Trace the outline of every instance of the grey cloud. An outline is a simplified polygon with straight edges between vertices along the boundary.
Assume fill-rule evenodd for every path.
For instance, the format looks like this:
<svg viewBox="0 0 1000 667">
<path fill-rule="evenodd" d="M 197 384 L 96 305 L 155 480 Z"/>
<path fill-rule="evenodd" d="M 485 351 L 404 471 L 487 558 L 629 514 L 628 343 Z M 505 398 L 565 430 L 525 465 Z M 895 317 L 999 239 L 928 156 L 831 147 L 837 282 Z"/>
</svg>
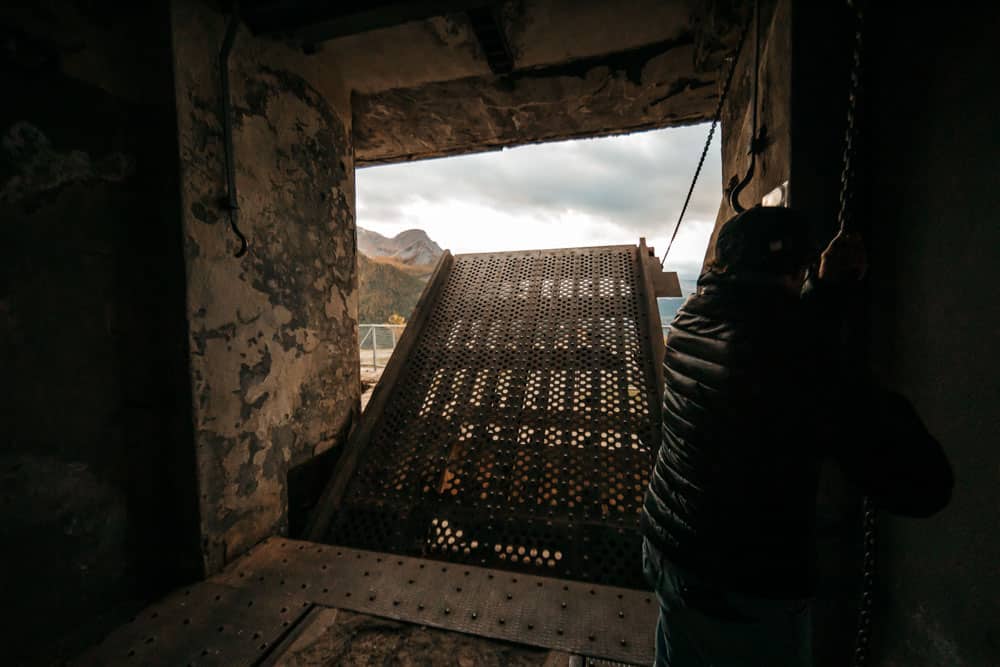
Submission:
<svg viewBox="0 0 1000 667">
<path fill-rule="evenodd" d="M 469 201 L 515 214 L 522 212 L 541 218 L 555 217 L 570 208 L 602 219 L 621 228 L 623 236 L 646 236 L 659 247 L 664 247 L 681 208 L 708 131 L 707 124 L 616 137 L 528 146 L 505 151 L 362 169 L 357 179 L 366 217 L 386 223 L 403 223 L 407 218 L 406 209 L 416 198 L 436 202 Z M 720 157 L 717 138 L 708 156 L 686 217 L 688 224 L 714 221 L 721 197 Z"/>
</svg>

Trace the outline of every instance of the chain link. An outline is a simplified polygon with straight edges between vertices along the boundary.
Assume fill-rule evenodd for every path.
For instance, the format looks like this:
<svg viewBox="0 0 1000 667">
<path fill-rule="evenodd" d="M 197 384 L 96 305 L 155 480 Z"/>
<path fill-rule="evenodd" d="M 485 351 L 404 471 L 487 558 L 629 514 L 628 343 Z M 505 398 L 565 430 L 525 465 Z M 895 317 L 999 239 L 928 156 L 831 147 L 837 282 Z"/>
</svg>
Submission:
<svg viewBox="0 0 1000 667">
<path fill-rule="evenodd" d="M 858 616 L 858 624 L 854 657 L 854 667 L 865 667 L 868 661 L 872 626 L 872 612 L 874 592 L 875 566 L 877 539 L 877 508 L 873 500 L 869 497 L 865 497 L 863 504 L 863 537 L 862 590 Z"/>
<path fill-rule="evenodd" d="M 854 157 L 857 145 L 857 113 L 858 101 L 861 91 L 864 13 L 863 0 L 848 0 L 847 5 L 855 11 L 855 26 L 848 97 L 847 115 L 842 157 L 842 168 L 840 180 L 840 188 L 839 207 L 837 220 L 840 233 L 845 231 L 850 223 L 854 191 L 855 165 Z"/>
<path fill-rule="evenodd" d="M 843 233 L 851 226 L 855 183 L 855 156 L 858 140 L 858 100 L 860 96 L 863 71 L 862 66 L 864 14 L 863 0 L 847 0 L 848 7 L 854 10 L 855 27 L 848 92 L 848 100 L 840 182 L 839 209 L 837 218 L 839 233 Z M 876 505 L 871 497 L 864 497 L 862 509 L 863 553 L 861 594 L 858 611 L 857 630 L 853 660 L 854 667 L 865 667 L 868 663 L 873 621 L 872 613 L 875 578 L 878 517 Z"/>
<path fill-rule="evenodd" d="M 694 175 L 682 208 L 665 252 L 661 261 L 661 268 L 663 267 L 671 249 L 691 199 L 713 139 L 716 128 L 721 119 L 721 114 L 733 80 L 736 69 L 754 14 L 752 12 L 742 28 L 738 43 L 712 120 L 707 139 L 698 162 Z"/>
</svg>

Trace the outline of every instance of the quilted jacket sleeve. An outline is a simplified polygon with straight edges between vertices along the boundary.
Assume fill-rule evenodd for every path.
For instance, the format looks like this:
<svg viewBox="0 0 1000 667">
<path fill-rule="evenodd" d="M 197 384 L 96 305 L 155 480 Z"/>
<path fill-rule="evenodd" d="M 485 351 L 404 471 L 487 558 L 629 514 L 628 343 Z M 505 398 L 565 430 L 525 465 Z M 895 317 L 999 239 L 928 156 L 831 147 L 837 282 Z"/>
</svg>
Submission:
<svg viewBox="0 0 1000 667">
<path fill-rule="evenodd" d="M 927 517 L 940 511 L 950 502 L 954 483 L 952 468 L 941 445 L 929 432 L 909 401 L 901 395 L 876 386 L 858 392 L 866 404 L 855 406 L 859 421 L 851 420 L 855 426 L 841 429 L 832 453 L 845 473 L 864 493 L 873 497 L 881 508 L 898 515 L 914 517 Z"/>
<path fill-rule="evenodd" d="M 867 495 L 872 496 L 883 509 L 902 516 L 927 517 L 943 509 L 950 500 L 954 482 L 952 469 L 941 445 L 929 432 L 912 405 L 906 398 L 879 385 L 867 365 L 861 348 L 865 343 L 846 332 L 842 324 L 858 290 L 812 282 L 806 286 L 804 298 L 817 334 L 814 344 L 828 349 L 823 390 L 818 398 L 826 403 L 828 410 L 828 451 L 852 481 Z"/>
</svg>

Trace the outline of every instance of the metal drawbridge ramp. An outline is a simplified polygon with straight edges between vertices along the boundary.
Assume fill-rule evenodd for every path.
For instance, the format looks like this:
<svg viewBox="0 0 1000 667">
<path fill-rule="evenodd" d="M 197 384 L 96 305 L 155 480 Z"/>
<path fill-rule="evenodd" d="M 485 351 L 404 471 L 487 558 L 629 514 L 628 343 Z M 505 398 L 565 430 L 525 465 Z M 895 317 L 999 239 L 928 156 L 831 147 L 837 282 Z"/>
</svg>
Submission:
<svg viewBox="0 0 1000 667">
<path fill-rule="evenodd" d="M 543 649 L 530 664 L 561 666 L 651 664 L 658 606 L 642 580 L 638 515 L 658 443 L 661 331 L 655 296 L 680 295 L 675 275 L 665 273 L 642 241 L 638 246 L 443 256 L 312 517 L 309 543 L 272 538 L 206 581 L 176 592 L 140 613 L 76 661 L 84 665 L 297 665 L 306 653 L 322 664 L 342 664 L 329 650 L 351 640 L 359 617 L 337 624 L 352 613 L 414 628 L 456 632 L 501 651 L 504 642 Z"/>
<path fill-rule="evenodd" d="M 443 256 L 323 496 L 308 533 L 310 540 L 402 555 L 424 557 L 607 585 L 643 588 L 638 516 L 659 440 L 662 334 L 655 296 L 680 293 L 675 274 L 664 274 L 643 241 L 639 245 Z"/>
</svg>

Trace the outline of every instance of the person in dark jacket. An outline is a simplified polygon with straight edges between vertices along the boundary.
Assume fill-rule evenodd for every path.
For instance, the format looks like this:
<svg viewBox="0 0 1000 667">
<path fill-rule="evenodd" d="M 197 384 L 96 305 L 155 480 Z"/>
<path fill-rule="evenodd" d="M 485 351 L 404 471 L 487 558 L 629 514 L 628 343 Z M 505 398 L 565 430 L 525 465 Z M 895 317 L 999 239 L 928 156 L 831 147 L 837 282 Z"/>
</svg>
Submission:
<svg viewBox="0 0 1000 667">
<path fill-rule="evenodd" d="M 720 229 L 713 260 L 672 322 L 665 350 L 662 439 L 641 515 L 644 572 L 660 601 L 656 664 L 674 667 L 811 666 L 809 602 L 816 580 L 815 536 L 816 496 L 821 462 L 831 456 L 858 487 L 887 511 L 919 518 L 937 512 L 949 502 L 953 480 L 948 460 L 907 401 L 872 381 L 867 368 L 839 342 L 843 308 L 866 269 L 864 247 L 857 235 L 839 234 L 821 255 L 814 276 L 806 276 L 816 259 L 803 218 L 790 209 L 756 207 L 733 218 Z"/>
</svg>

